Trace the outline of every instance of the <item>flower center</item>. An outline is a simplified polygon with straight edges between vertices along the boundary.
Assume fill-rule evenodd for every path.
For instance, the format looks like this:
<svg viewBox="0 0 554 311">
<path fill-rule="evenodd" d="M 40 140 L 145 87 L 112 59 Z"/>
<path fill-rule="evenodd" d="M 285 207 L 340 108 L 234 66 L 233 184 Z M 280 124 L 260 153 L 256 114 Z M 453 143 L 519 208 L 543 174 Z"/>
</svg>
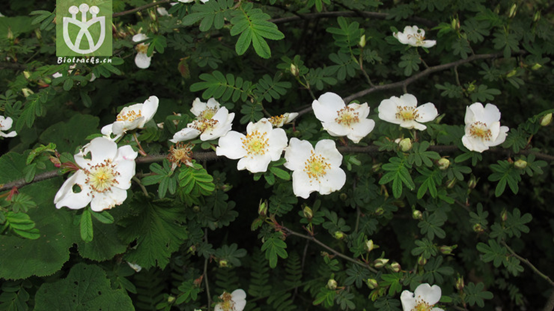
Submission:
<svg viewBox="0 0 554 311">
<path fill-rule="evenodd" d="M 139 53 L 147 54 L 148 49 L 149 45 L 150 44 L 139 43 L 136 47 L 136 49 L 138 52 Z"/>
<path fill-rule="evenodd" d="M 180 142 L 175 145 L 171 146 L 169 151 L 168 160 L 176 165 L 180 167 L 182 163 L 188 166 L 192 166 L 192 148 L 194 145 L 189 143 L 185 144 L 184 142 Z"/>
<path fill-rule="evenodd" d="M 85 181 L 94 191 L 102 193 L 106 191 L 110 191 L 112 186 L 114 186 L 119 183 L 116 179 L 116 177 L 121 174 L 115 170 L 116 165 L 111 163 L 111 159 L 105 159 L 104 162 L 90 167 L 88 170 L 84 170 L 87 176 Z"/>
<path fill-rule="evenodd" d="M 218 109 L 214 108 L 207 108 L 203 111 L 202 111 L 198 117 L 198 118 L 200 121 L 209 120 L 215 115 Z"/>
<path fill-rule="evenodd" d="M 138 118 L 142 117 L 141 111 L 139 109 L 138 113 L 133 110 L 130 110 L 126 112 L 125 111 L 121 111 L 117 116 L 116 121 L 124 121 L 131 122 L 137 119 Z"/>
<path fill-rule="evenodd" d="M 189 124 L 188 127 L 196 129 L 202 133 L 206 131 L 215 127 L 218 122 L 218 120 L 211 119 L 207 119 L 205 120 L 196 120 Z"/>
<path fill-rule="evenodd" d="M 232 295 L 228 293 L 224 292 L 221 297 L 222 301 L 223 300 L 220 305 L 223 311 L 233 311 L 235 310 L 234 306 L 235 304 L 233 300 L 232 299 Z"/>
<path fill-rule="evenodd" d="M 273 116 L 268 120 L 274 127 L 278 127 L 282 126 L 285 120 L 285 116 L 283 115 L 279 115 L 281 116 Z"/>
<path fill-rule="evenodd" d="M 338 116 L 335 120 L 337 123 L 345 126 L 349 126 L 351 125 L 359 122 L 359 116 L 358 118 L 359 113 L 354 110 L 353 108 L 347 106 L 336 112 Z"/>
<path fill-rule="evenodd" d="M 488 141 L 490 141 L 492 136 L 490 129 L 488 129 L 486 123 L 483 123 L 478 121 L 473 123 L 470 128 L 470 135 L 473 137 L 482 139 Z"/>
<path fill-rule="evenodd" d="M 416 108 L 411 106 L 398 106 L 397 108 L 397 112 L 395 115 L 396 118 L 405 121 L 412 121 L 419 117 L 419 116 L 418 112 Z"/>
<path fill-rule="evenodd" d="M 425 40 L 425 37 L 419 33 L 415 34 L 413 34 L 407 35 L 407 37 L 408 39 L 415 38 L 417 46 L 418 45 L 423 45 L 423 41 Z"/>
<path fill-rule="evenodd" d="M 327 174 L 327 170 L 332 166 L 326 161 L 325 157 L 321 156 L 322 155 L 317 155 L 312 151 L 309 159 L 305 163 L 304 172 L 312 179 L 319 181 L 319 179 Z"/>
<path fill-rule="evenodd" d="M 247 152 L 250 157 L 252 157 L 255 155 L 264 155 L 268 150 L 269 144 L 268 139 L 265 132 L 261 133 L 257 131 L 253 131 L 252 133 L 246 135 L 246 137 L 241 139 L 242 143 L 243 143 L 243 147 Z"/>
<path fill-rule="evenodd" d="M 420 299 L 416 299 L 416 301 L 417 305 L 410 311 L 431 311 L 434 305 L 430 305 L 425 301 Z"/>
</svg>

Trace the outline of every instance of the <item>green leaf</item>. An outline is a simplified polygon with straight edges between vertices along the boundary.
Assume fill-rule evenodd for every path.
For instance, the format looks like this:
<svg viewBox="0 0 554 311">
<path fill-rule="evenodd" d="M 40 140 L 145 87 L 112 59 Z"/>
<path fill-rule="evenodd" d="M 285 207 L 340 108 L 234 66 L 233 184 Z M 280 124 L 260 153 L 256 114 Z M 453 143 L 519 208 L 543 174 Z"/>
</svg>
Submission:
<svg viewBox="0 0 554 311">
<path fill-rule="evenodd" d="M 505 160 L 501 160 L 503 161 L 498 161 L 498 164 L 493 164 L 489 166 L 494 173 L 488 176 L 488 181 L 498 181 L 497 188 L 496 186 L 495 193 L 496 197 L 500 197 L 505 190 L 507 184 L 515 195 L 519 189 L 518 182 L 521 181 L 521 175 L 514 166 L 514 165 Z"/>
<path fill-rule="evenodd" d="M 43 144 L 54 143 L 58 152 L 68 152 L 73 153 L 78 145 L 83 145 L 86 143 L 85 138 L 89 135 L 98 132 L 99 123 L 99 119 L 100 118 L 85 114 L 74 114 L 69 120 L 56 123 L 52 125 L 42 132 L 39 139 Z"/>
<path fill-rule="evenodd" d="M 118 236 L 118 229 L 116 225 L 111 223 L 104 223 L 97 221 L 92 222 L 94 237 L 92 241 L 88 242 L 83 241 L 82 239 L 77 242 L 79 255 L 85 258 L 97 261 L 103 261 L 110 260 L 116 256 L 116 255 L 124 253 L 127 249 L 129 243 L 124 243 Z M 98 220 L 97 216 L 104 214 L 111 216 L 107 217 L 101 216 L 105 222 L 112 216 L 106 213 L 108 212 L 96 213 L 91 211 L 92 216 Z M 117 208 L 122 208 L 121 206 Z"/>
<path fill-rule="evenodd" d="M 411 75 L 413 71 L 419 71 L 419 64 L 421 63 L 421 59 L 419 55 L 414 53 L 407 53 L 409 54 L 405 54 L 401 57 L 402 61 L 398 64 L 400 68 L 404 68 L 404 74 L 405 76 L 409 76 Z"/>
<path fill-rule="evenodd" d="M 215 71 L 210 74 L 202 74 L 198 77 L 205 82 L 198 82 L 191 85 L 190 90 L 193 92 L 205 90 L 202 95 L 203 99 L 208 99 L 212 97 L 226 101 L 230 99 L 234 102 L 239 100 L 246 101 L 251 92 L 252 82 L 248 81 L 245 81 L 240 77 L 235 78 L 232 74 L 227 74 L 225 77 L 220 71 Z"/>
<path fill-rule="evenodd" d="M 481 242 L 477 244 L 477 250 L 483 253 L 482 259 L 484 262 L 488 262 L 493 261 L 494 266 L 498 268 L 501 264 L 505 262 L 506 260 L 507 249 L 505 247 L 501 246 L 493 239 L 489 239 L 488 245 Z"/>
<path fill-rule="evenodd" d="M 325 30 L 330 33 L 331 33 L 335 41 L 335 45 L 341 48 L 340 50 L 341 52 L 350 54 L 351 47 L 357 46 L 360 40 L 361 34 L 361 30 L 358 22 L 349 23 L 347 19 L 341 16 L 337 18 L 337 22 L 340 28 L 330 27 Z"/>
<path fill-rule="evenodd" d="M 206 196 L 210 194 L 215 190 L 215 186 L 213 182 L 213 177 L 207 173 L 207 171 L 200 165 L 194 162 L 193 167 L 182 167 L 179 174 L 179 184 L 185 194 L 189 194 L 197 197 L 202 195 Z"/>
<path fill-rule="evenodd" d="M 93 227 L 91 215 L 91 212 L 89 208 L 85 208 L 80 218 L 80 231 L 81 239 L 86 242 L 89 242 L 93 240 Z"/>
<path fill-rule="evenodd" d="M 474 101 L 480 101 L 484 102 L 493 100 L 494 99 L 494 95 L 500 95 L 501 91 L 497 89 L 491 88 L 489 89 L 486 85 L 482 84 L 475 89 L 473 93 L 470 94 L 471 99 Z"/>
<path fill-rule="evenodd" d="M 459 55 L 464 59 L 466 59 L 472 51 L 468 41 L 464 38 L 463 37 L 459 37 L 454 42 L 453 41 L 451 46 L 453 50 L 453 54 L 455 55 Z"/>
<path fill-rule="evenodd" d="M 105 224 L 111 224 L 115 221 L 114 220 L 113 216 L 110 215 L 108 211 L 97 212 L 93 212 L 91 211 L 92 216 L 102 223 Z"/>
<path fill-rule="evenodd" d="M 189 26 L 201 20 L 199 29 L 203 32 L 207 32 L 213 27 L 216 29 L 221 29 L 225 24 L 225 20 L 230 20 L 230 10 L 234 5 L 234 0 L 212 0 L 202 4 L 196 4 L 192 6 L 192 12 L 183 18 L 182 22 L 185 26 Z"/>
<path fill-rule="evenodd" d="M 491 292 L 484 290 L 485 286 L 482 282 L 475 284 L 471 282 L 465 286 L 464 291 L 465 295 L 464 300 L 472 306 L 477 305 L 482 308 L 485 306 L 484 301 L 486 299 L 492 299 L 493 295 Z"/>
<path fill-rule="evenodd" d="M 267 237 L 261 249 L 261 250 L 265 252 L 265 257 L 268 259 L 270 268 L 274 268 L 277 266 L 278 256 L 285 260 L 288 256 L 288 253 L 286 251 L 287 246 L 285 242 L 281 238 L 281 233 L 273 233 L 268 239 Z"/>
<path fill-rule="evenodd" d="M 130 205 L 136 213 L 121 220 L 118 224 L 122 226 L 120 232 L 120 236 L 124 242 L 129 243 L 136 241 L 136 247 L 128 252 L 125 257 L 129 262 L 133 262 L 141 266 L 146 269 L 157 266 L 163 269 L 168 264 L 171 254 L 179 249 L 180 245 L 184 242 L 188 235 L 185 229 L 181 224 L 185 221 L 185 217 L 182 211 L 182 207 L 173 207 L 168 200 L 162 200 L 152 201 L 144 196 L 136 195 L 130 203 L 124 202 Z"/>
<path fill-rule="evenodd" d="M 439 227 L 443 226 L 447 219 L 447 215 L 442 212 L 438 211 L 428 216 L 424 215 L 423 219 L 418 223 L 418 227 L 421 228 L 421 234 L 427 234 L 428 240 L 433 240 L 435 235 L 440 238 L 445 238 L 446 234 L 444 230 Z"/>
<path fill-rule="evenodd" d="M 78 263 L 71 269 L 67 278 L 51 283 L 44 283 L 37 292 L 35 299 L 35 311 L 48 310 L 52 310 L 52 306 L 59 310 L 133 310 L 132 301 L 125 291 L 121 289 L 115 290 L 111 288 L 110 281 L 106 278 L 106 274 L 100 267 L 92 265 L 87 265 L 83 263 Z"/>
<path fill-rule="evenodd" d="M 387 164 L 383 165 L 383 169 L 388 172 L 382 176 L 378 184 L 384 185 L 392 181 L 393 182 L 392 186 L 393 192 L 395 198 L 399 198 L 402 194 L 402 183 L 406 186 L 411 190 L 415 189 L 415 185 L 408 170 L 411 167 L 406 159 L 406 158 L 401 159 L 397 157 L 392 157 Z"/>
</svg>

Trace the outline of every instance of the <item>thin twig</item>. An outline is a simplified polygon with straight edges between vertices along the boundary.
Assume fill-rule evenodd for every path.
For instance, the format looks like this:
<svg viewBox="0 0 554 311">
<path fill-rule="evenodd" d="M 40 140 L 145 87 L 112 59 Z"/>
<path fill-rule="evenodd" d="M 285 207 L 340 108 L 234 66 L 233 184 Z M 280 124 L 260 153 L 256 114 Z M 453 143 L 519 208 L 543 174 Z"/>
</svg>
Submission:
<svg viewBox="0 0 554 311">
<path fill-rule="evenodd" d="M 371 271 L 375 273 L 378 273 L 378 271 L 372 267 L 368 265 L 368 264 L 345 255 L 337 251 L 318 240 L 315 237 L 302 234 L 285 227 L 281 228 L 288 234 L 303 238 L 307 240 L 312 241 L 321 246 L 327 250 L 331 252 L 337 256 L 342 258 L 353 263 L 366 268 Z"/>
<path fill-rule="evenodd" d="M 501 244 L 506 247 L 509 252 L 515 257 L 532 269 L 534 272 L 547 281 L 550 285 L 554 287 L 554 281 L 551 280 L 548 276 L 544 274 L 539 270 L 527 259 L 522 257 L 516 253 L 509 247 L 505 241 L 501 241 Z"/>
<path fill-rule="evenodd" d="M 208 275 L 207 271 L 208 263 L 208 258 L 206 258 L 204 264 L 204 269 L 203 273 L 205 284 L 208 301 L 208 303 L 207 310 L 210 311 L 211 307 L 211 297 L 209 285 Z M 208 244 L 208 230 L 209 229 L 205 228 L 205 234 L 204 239 L 205 237 L 205 243 Z"/>
</svg>

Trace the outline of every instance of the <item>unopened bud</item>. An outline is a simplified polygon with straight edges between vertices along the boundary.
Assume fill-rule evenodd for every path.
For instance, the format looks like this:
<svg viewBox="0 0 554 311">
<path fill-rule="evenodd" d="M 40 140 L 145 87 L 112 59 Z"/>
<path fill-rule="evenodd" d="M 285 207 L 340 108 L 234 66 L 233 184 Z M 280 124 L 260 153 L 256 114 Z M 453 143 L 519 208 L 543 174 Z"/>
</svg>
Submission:
<svg viewBox="0 0 554 311">
<path fill-rule="evenodd" d="M 189 253 L 190 251 L 193 255 L 196 251 L 196 247 L 197 246 L 193 245 L 189 247 Z"/>
<path fill-rule="evenodd" d="M 173 302 L 177 299 L 173 296 L 169 296 L 167 299 L 167 300 L 169 304 L 173 304 Z"/>
<path fill-rule="evenodd" d="M 476 186 L 478 182 L 478 180 L 475 176 L 475 175 L 472 174 L 470 177 L 470 179 L 468 183 L 469 190 L 470 189 L 474 189 Z"/>
<path fill-rule="evenodd" d="M 49 159 L 54 165 L 55 167 L 60 168 L 61 166 L 61 162 L 57 157 L 51 156 L 50 155 Z"/>
<path fill-rule="evenodd" d="M 38 28 L 35 29 L 35 34 L 38 40 L 41 40 L 42 38 L 41 30 Z"/>
<path fill-rule="evenodd" d="M 378 172 L 381 168 L 382 167 L 382 163 L 377 163 L 379 164 L 374 164 L 372 167 L 372 171 L 374 172 Z"/>
<path fill-rule="evenodd" d="M 313 212 L 311 208 L 307 206 L 305 206 L 303 210 L 303 214 L 306 219 L 311 220 L 313 217 Z"/>
<path fill-rule="evenodd" d="M 343 193 L 340 194 L 339 197 L 342 201 L 346 201 L 348 199 L 348 195 L 347 194 L 343 192 Z"/>
<path fill-rule="evenodd" d="M 337 282 L 333 279 L 329 279 L 327 285 L 328 288 L 332 290 L 335 290 L 337 287 Z"/>
<path fill-rule="evenodd" d="M 410 138 L 405 138 L 401 140 L 400 140 L 399 144 L 398 142 L 399 147 L 402 152 L 406 152 L 410 150 L 412 147 L 412 143 Z"/>
<path fill-rule="evenodd" d="M 506 222 L 508 218 L 508 214 L 506 209 L 503 209 L 501 213 L 501 220 L 504 222 Z"/>
<path fill-rule="evenodd" d="M 417 261 L 418 265 L 423 266 L 427 263 L 427 259 L 421 255 L 421 257 L 420 255 Z"/>
<path fill-rule="evenodd" d="M 26 97 L 27 97 L 35 93 L 30 89 L 28 88 L 24 88 L 23 87 L 22 92 L 25 98 Z"/>
<path fill-rule="evenodd" d="M 510 9 L 509 14 L 509 18 L 511 18 L 515 17 L 515 16 L 517 12 L 517 4 L 514 3 Z"/>
<path fill-rule="evenodd" d="M 340 239 L 339 240 L 344 238 L 345 236 L 345 234 L 344 233 L 340 231 L 336 231 L 334 234 L 334 236 L 336 239 Z"/>
<path fill-rule="evenodd" d="M 506 76 L 508 78 L 515 76 L 517 74 L 517 70 L 515 69 L 513 69 L 513 70 L 509 72 Z"/>
<path fill-rule="evenodd" d="M 385 211 L 384 210 L 382 207 L 380 207 L 376 209 L 375 212 L 376 215 L 379 216 L 383 215 Z"/>
<path fill-rule="evenodd" d="M 366 248 L 368 252 L 370 252 L 374 249 L 376 248 L 376 244 L 375 246 L 373 240 L 369 240 L 367 241 L 366 242 Z"/>
<path fill-rule="evenodd" d="M 293 64 L 291 62 L 290 70 L 292 75 L 296 77 L 300 76 L 299 75 L 299 71 L 297 67 Z"/>
<path fill-rule="evenodd" d="M 439 246 L 439 250 L 442 254 L 447 255 L 453 254 L 452 253 L 452 251 L 457 248 L 457 245 L 450 246 L 444 245 L 440 247 Z"/>
<path fill-rule="evenodd" d="M 422 212 L 416 209 L 414 209 L 412 213 L 412 218 L 416 220 L 421 220 L 422 218 Z"/>
<path fill-rule="evenodd" d="M 440 170 L 445 170 L 449 167 L 450 163 L 450 162 L 447 158 L 443 157 L 442 158 L 438 160 L 437 164 Z"/>
<path fill-rule="evenodd" d="M 552 119 L 552 113 L 548 113 L 542 117 L 540 122 L 541 126 L 547 126 L 551 123 Z"/>
<path fill-rule="evenodd" d="M 399 272 L 401 269 L 401 265 L 397 262 L 393 262 L 390 266 L 391 270 L 394 272 Z"/>
<path fill-rule="evenodd" d="M 28 80 L 29 79 L 31 74 L 30 73 L 29 71 L 23 71 L 23 73 L 24 77 Z"/>
<path fill-rule="evenodd" d="M 530 68 L 533 70 L 537 70 L 543 67 L 542 66 L 542 65 L 538 63 L 536 63 Z"/>
<path fill-rule="evenodd" d="M 223 268 L 224 267 L 228 267 L 228 263 L 227 260 L 220 260 L 219 263 L 219 267 Z"/>
<path fill-rule="evenodd" d="M 14 39 L 14 35 L 11 29 L 11 27 L 8 27 L 7 39 L 11 41 Z"/>
<path fill-rule="evenodd" d="M 447 181 L 447 188 L 450 189 L 454 188 L 455 184 L 456 186 L 457 180 L 458 179 L 454 178 L 452 179 Z"/>
<path fill-rule="evenodd" d="M 462 277 L 458 274 L 458 276 L 456 280 L 455 285 L 456 289 L 459 291 L 463 290 L 464 286 L 465 288 L 464 282 L 464 278 Z"/>
<path fill-rule="evenodd" d="M 458 28 L 456 28 L 457 24 L 457 20 L 455 17 L 453 20 L 452 18 L 451 24 L 451 28 L 456 29 Z"/>
<path fill-rule="evenodd" d="M 258 212 L 260 216 L 265 216 L 267 215 L 268 207 L 267 201 L 261 201 L 261 199 L 259 204 L 258 211 Z"/>
<path fill-rule="evenodd" d="M 540 20 L 541 16 L 541 15 L 540 11 L 537 11 L 534 16 L 533 19 L 534 22 L 536 22 Z"/>
<path fill-rule="evenodd" d="M 480 233 L 484 232 L 483 228 L 482 228 L 481 224 L 476 224 L 474 225 L 473 226 L 473 230 L 478 233 Z"/>
<path fill-rule="evenodd" d="M 359 42 L 359 46 L 362 48 L 364 48 L 366 44 L 366 38 L 365 34 L 363 35 L 362 35 Z"/>
<path fill-rule="evenodd" d="M 374 267 L 378 269 L 383 267 L 388 263 L 389 259 L 381 258 L 379 258 L 375 260 L 373 264 L 374 264 Z"/>
<path fill-rule="evenodd" d="M 377 280 L 373 279 L 367 279 L 366 283 L 369 288 L 371 289 L 375 289 L 378 285 L 378 284 Z"/>
<path fill-rule="evenodd" d="M 196 205 L 194 206 L 193 207 L 193 211 L 195 212 L 199 212 L 200 211 L 200 207 Z"/>
<path fill-rule="evenodd" d="M 527 166 L 527 161 L 520 159 L 514 162 L 514 166 L 519 169 L 525 169 Z"/>
</svg>

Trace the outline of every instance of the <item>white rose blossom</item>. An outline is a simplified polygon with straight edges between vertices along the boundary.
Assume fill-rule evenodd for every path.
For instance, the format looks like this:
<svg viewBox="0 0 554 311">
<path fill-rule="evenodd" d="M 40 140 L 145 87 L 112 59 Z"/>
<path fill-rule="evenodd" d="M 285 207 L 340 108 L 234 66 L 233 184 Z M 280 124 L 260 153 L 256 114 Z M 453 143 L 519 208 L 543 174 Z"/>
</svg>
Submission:
<svg viewBox="0 0 554 311">
<path fill-rule="evenodd" d="M 13 123 L 13 119 L 9 117 L 0 116 L 0 137 L 6 137 L 4 138 L 14 137 L 17 135 L 16 131 L 12 131 L 8 133 L 4 133 L 4 132 L 9 130 L 12 127 Z"/>
<path fill-rule="evenodd" d="M 241 289 L 237 289 L 230 294 L 225 292 L 219 297 L 222 301 L 217 303 L 213 311 L 241 311 L 245 308 L 246 304 L 246 295 L 245 291 Z"/>
<path fill-rule="evenodd" d="M 83 147 L 79 153 L 74 156 L 75 161 L 80 168 L 71 177 L 66 180 L 57 193 L 54 200 L 55 206 L 59 209 L 64 206 L 73 209 L 80 209 L 85 207 L 90 203 L 92 211 L 99 212 L 112 208 L 123 203 L 127 197 L 127 190 L 131 185 L 131 180 L 135 173 L 135 160 L 137 153 L 128 145 L 118 148 L 116 143 L 104 137 L 99 137 L 94 139 L 88 144 Z M 80 188 L 79 192 L 74 192 L 75 185 Z"/>
<path fill-rule="evenodd" d="M 135 63 L 139 68 L 144 69 L 148 68 L 150 65 L 152 56 L 148 56 L 147 53 L 149 45 L 150 44 L 140 43 L 134 48 L 138 51 L 135 57 Z M 138 42 L 146 40 L 148 38 L 145 34 L 139 33 L 132 37 L 133 42 Z"/>
<path fill-rule="evenodd" d="M 440 287 L 436 285 L 431 286 L 426 283 L 425 284 L 421 284 L 416 288 L 415 293 L 413 293 L 407 290 L 403 291 L 400 298 L 402 303 L 403 311 L 416 311 L 420 310 L 433 311 L 444 311 L 440 308 L 434 307 L 434 305 L 438 303 L 441 297 L 442 292 Z"/>
<path fill-rule="evenodd" d="M 150 96 L 143 104 L 136 104 L 123 108 L 117 116 L 114 123 L 107 125 L 102 128 L 101 133 L 107 137 L 105 138 L 111 138 L 111 134 L 116 135 L 116 138 L 128 131 L 138 128 L 143 128 L 147 122 L 151 120 L 158 109 L 159 103 L 159 99 L 155 96 Z"/>
<path fill-rule="evenodd" d="M 463 145 L 471 151 L 482 152 L 489 149 L 490 147 L 499 145 L 505 141 L 509 128 L 505 126 L 500 126 L 500 122 L 501 114 L 497 106 L 489 103 L 484 108 L 481 103 L 477 102 L 466 108 L 465 123 L 465 134 L 462 138 Z"/>
<path fill-rule="evenodd" d="M 432 47 L 437 44 L 435 40 L 425 40 L 425 31 L 422 29 L 420 29 L 416 26 L 406 26 L 403 32 L 397 32 L 393 33 L 393 36 L 398 39 L 400 43 L 416 47 L 422 46 L 420 47 L 428 48 Z"/>
<path fill-rule="evenodd" d="M 369 114 L 370 110 L 367 103 L 361 104 L 350 104 L 346 106 L 342 98 L 338 95 L 334 93 L 329 92 L 322 95 L 316 100 L 313 101 L 312 106 L 314 112 L 317 119 L 321 121 L 324 129 L 332 136 L 339 137 L 346 136 L 355 143 L 357 143 L 371 132 L 375 125 L 375 121 L 366 118 Z"/>
<path fill-rule="evenodd" d="M 312 192 L 316 191 L 323 195 L 329 194 L 342 188 L 346 181 L 346 174 L 340 167 L 343 157 L 337 149 L 334 141 L 327 139 L 322 140 L 317 143 L 314 150 L 310 142 L 292 137 L 288 146 L 285 150 L 285 156 L 286 162 L 284 166 L 292 171 L 293 191 L 295 195 L 307 199 Z"/>
<path fill-rule="evenodd" d="M 281 115 L 277 116 L 274 116 L 268 119 L 271 124 L 275 127 L 279 128 L 283 126 L 285 124 L 291 123 L 298 115 L 298 113 L 293 112 L 291 113 L 285 113 Z"/>
<path fill-rule="evenodd" d="M 247 126 L 247 135 L 235 131 L 231 131 L 219 139 L 219 145 L 216 149 L 216 154 L 219 156 L 223 155 L 230 159 L 240 159 L 236 166 L 238 170 L 247 170 L 253 173 L 261 172 L 265 172 L 270 162 L 279 160 L 283 151 L 287 146 L 287 137 L 284 130 L 278 128 L 274 129 L 269 121 L 265 118 L 255 123 L 250 122 Z"/>
<path fill-rule="evenodd" d="M 226 107 L 220 107 L 220 104 L 213 98 L 209 99 L 207 103 L 203 103 L 197 98 L 193 103 L 191 110 L 191 112 L 198 118 L 187 125 L 187 127 L 174 134 L 174 137 L 169 141 L 175 143 L 193 139 L 199 136 L 202 141 L 206 141 L 213 140 L 226 135 L 231 129 L 235 113 L 230 113 Z"/>
<path fill-rule="evenodd" d="M 438 116 L 438 112 L 433 103 L 427 103 L 417 107 L 417 100 L 415 96 L 411 94 L 405 94 L 399 97 L 393 96 L 389 99 L 386 99 L 381 102 L 378 109 L 380 119 L 392 123 L 397 124 L 404 128 L 410 129 L 414 128 L 421 131 L 426 129 L 426 126 L 420 123 L 433 121 Z"/>
</svg>

